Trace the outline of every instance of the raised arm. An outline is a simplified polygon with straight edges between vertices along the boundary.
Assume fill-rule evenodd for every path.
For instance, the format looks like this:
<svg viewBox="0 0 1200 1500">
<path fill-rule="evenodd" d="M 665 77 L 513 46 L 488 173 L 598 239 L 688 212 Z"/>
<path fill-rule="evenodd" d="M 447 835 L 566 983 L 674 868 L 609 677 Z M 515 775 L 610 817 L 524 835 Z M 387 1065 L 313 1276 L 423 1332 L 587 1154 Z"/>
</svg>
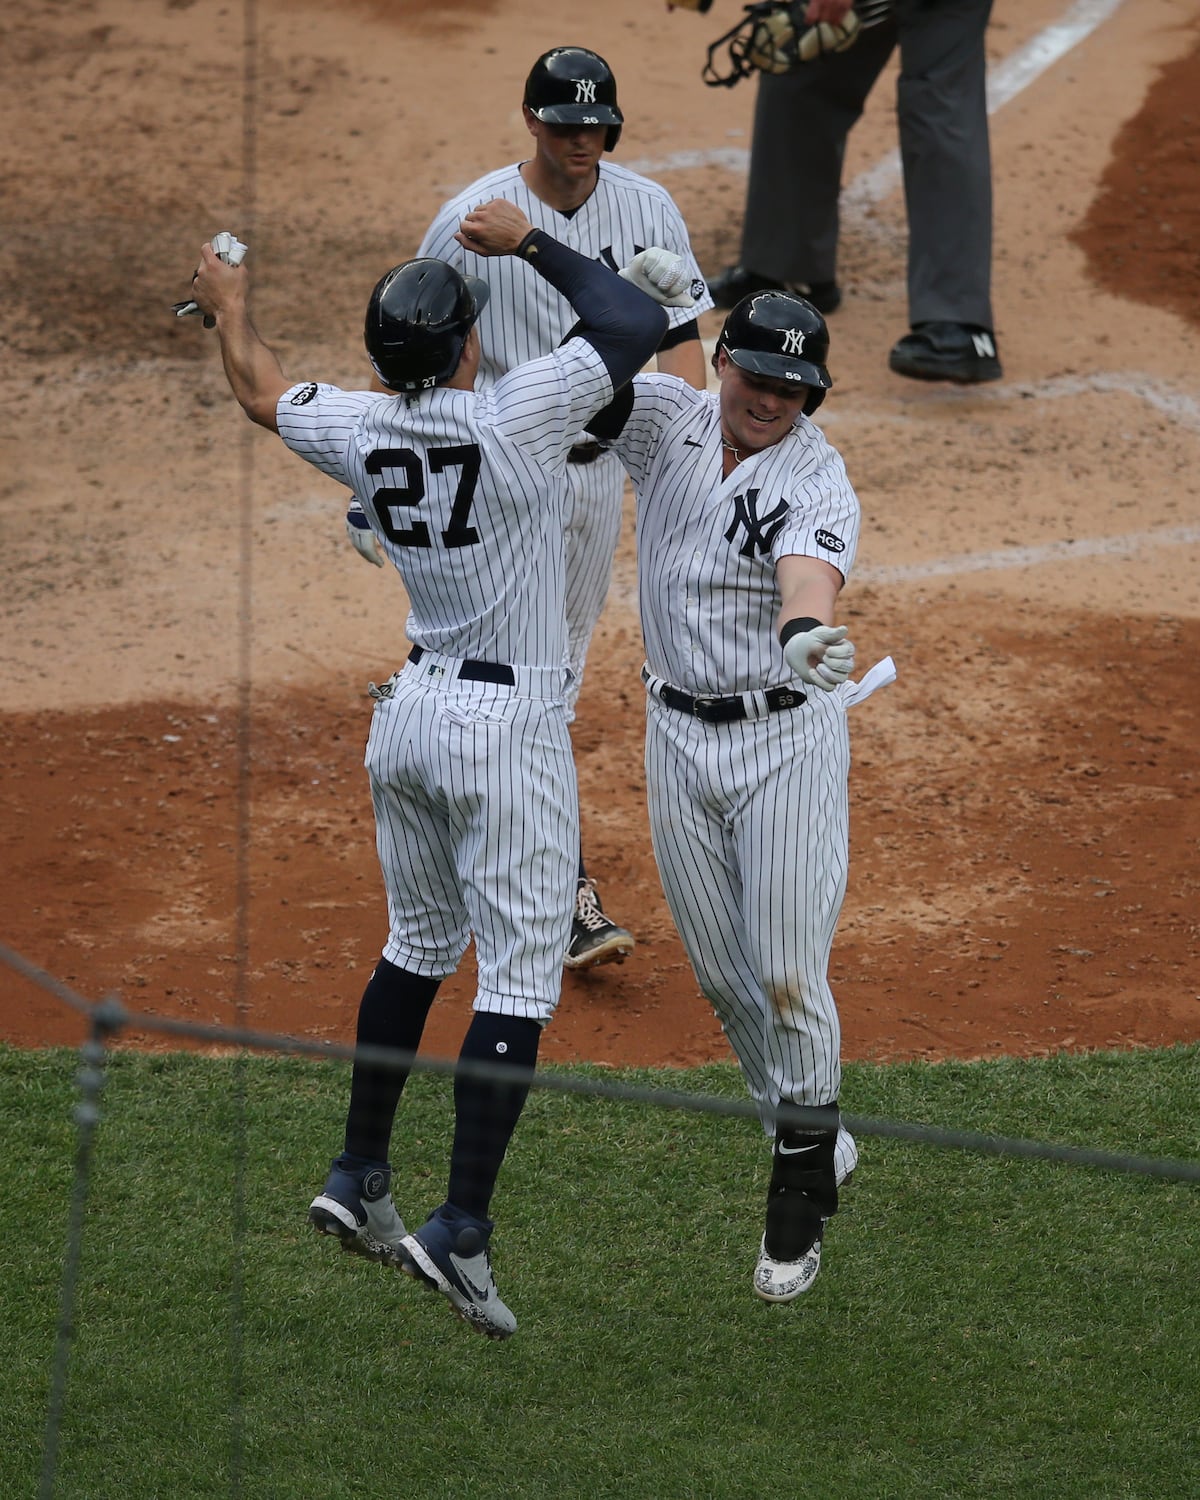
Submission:
<svg viewBox="0 0 1200 1500">
<path fill-rule="evenodd" d="M 532 227 L 524 214 L 514 205 L 498 198 L 468 213 L 456 238 L 464 247 L 484 256 L 510 254 L 525 260 L 569 301 L 581 319 L 572 333 L 589 341 L 604 361 L 615 388 L 628 382 L 654 355 L 667 328 L 667 315 L 657 302 L 604 265 L 591 260 Z"/>
<path fill-rule="evenodd" d="M 277 431 L 276 410 L 279 398 L 292 384 L 284 375 L 275 354 L 262 340 L 250 320 L 246 304 L 248 273 L 244 265 L 232 266 L 223 262 L 206 241 L 200 251 L 200 265 L 193 283 L 192 297 L 203 312 L 215 318 L 225 372 L 235 398 L 252 420 L 272 431 Z"/>
</svg>

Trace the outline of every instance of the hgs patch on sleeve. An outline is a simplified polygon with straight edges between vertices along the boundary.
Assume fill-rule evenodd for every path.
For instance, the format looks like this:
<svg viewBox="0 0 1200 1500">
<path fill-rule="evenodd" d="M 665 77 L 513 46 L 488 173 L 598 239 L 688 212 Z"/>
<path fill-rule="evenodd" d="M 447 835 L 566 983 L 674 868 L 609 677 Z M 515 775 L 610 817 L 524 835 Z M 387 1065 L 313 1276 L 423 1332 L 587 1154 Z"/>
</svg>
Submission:
<svg viewBox="0 0 1200 1500">
<path fill-rule="evenodd" d="M 304 385 L 291 396 L 289 405 L 301 406 L 307 404 L 315 398 L 318 390 L 318 384 L 310 382 Z"/>
<path fill-rule="evenodd" d="M 835 553 L 842 553 L 845 549 L 845 544 L 837 535 L 822 529 L 815 532 L 815 541 L 821 547 Z"/>
</svg>

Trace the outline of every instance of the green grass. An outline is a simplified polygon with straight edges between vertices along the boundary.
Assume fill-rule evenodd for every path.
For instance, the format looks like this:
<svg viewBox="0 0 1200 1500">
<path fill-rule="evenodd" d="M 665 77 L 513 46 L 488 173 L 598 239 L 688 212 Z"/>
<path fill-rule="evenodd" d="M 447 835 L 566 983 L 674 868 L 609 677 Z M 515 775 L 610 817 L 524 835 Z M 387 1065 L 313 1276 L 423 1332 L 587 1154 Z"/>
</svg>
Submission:
<svg viewBox="0 0 1200 1500">
<path fill-rule="evenodd" d="M 345 1063 L 115 1054 L 111 1060 L 91 1173 L 55 1496 L 62 1500 L 211 1496 L 619 1497 L 890 1500 L 1020 1496 L 1174 1500 L 1200 1495 L 1200 1322 L 1197 1189 L 1190 1185 L 870 1138 L 828 1236 L 822 1274 L 809 1296 L 786 1308 L 763 1305 L 749 1291 L 769 1159 L 751 1122 L 535 1090 L 508 1157 L 494 1204 L 496 1279 L 521 1322 L 516 1338 L 497 1346 L 469 1332 L 436 1297 L 401 1275 L 356 1260 L 307 1229 L 304 1212 L 340 1142 L 347 1076 Z M 842 1101 L 847 1112 L 1159 1157 L 1200 1158 L 1196 1104 L 1200 1047 L 1164 1051 L 932 1066 L 847 1067 Z M 0 1494 L 37 1494 L 74 1173 L 75 1054 L 0 1049 L 0 1116 L 10 1161 L 1 1262 L 8 1333 L 0 1431 Z M 425 1074 L 412 1080 L 398 1120 L 394 1195 L 412 1223 L 443 1197 L 449 1122 L 448 1082 Z M 736 1070 L 719 1065 L 682 1074 L 575 1069 L 575 1074 L 742 1099 Z M 246 1224 L 235 1233 L 239 1138 L 245 1137 Z M 240 1349 L 241 1389 L 230 1376 Z"/>
</svg>

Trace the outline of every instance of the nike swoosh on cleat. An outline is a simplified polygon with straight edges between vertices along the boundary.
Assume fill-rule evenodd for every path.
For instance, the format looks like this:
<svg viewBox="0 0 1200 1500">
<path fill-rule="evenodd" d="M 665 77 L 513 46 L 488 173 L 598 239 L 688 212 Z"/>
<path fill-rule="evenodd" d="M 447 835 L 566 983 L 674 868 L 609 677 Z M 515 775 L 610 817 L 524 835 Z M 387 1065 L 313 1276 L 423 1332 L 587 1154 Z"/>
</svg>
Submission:
<svg viewBox="0 0 1200 1500">
<path fill-rule="evenodd" d="M 488 1301 L 490 1293 L 486 1288 L 482 1289 L 475 1285 L 465 1273 L 455 1257 L 451 1254 L 451 1260 L 456 1274 L 463 1286 L 477 1303 L 484 1304 Z"/>
<path fill-rule="evenodd" d="M 815 1143 L 811 1145 L 799 1147 L 788 1147 L 781 1143 L 777 1146 L 778 1154 L 783 1155 L 799 1154 L 817 1149 L 817 1145 Z"/>
</svg>

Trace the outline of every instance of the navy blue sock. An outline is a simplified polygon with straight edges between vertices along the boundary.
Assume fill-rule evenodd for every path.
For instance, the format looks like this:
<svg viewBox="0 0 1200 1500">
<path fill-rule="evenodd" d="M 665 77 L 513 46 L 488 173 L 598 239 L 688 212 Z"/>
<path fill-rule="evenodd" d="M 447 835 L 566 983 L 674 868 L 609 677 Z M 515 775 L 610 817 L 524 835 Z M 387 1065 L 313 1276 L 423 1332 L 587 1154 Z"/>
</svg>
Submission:
<svg viewBox="0 0 1200 1500">
<path fill-rule="evenodd" d="M 465 1037 L 459 1061 L 484 1062 L 502 1066 L 511 1078 L 485 1079 L 456 1073 L 454 1084 L 456 1119 L 448 1188 L 448 1201 L 477 1218 L 486 1219 L 496 1180 L 511 1137 L 525 1103 L 536 1062 L 542 1027 L 537 1021 L 479 1012 L 475 1015 Z"/>
<path fill-rule="evenodd" d="M 357 1045 L 391 1049 L 415 1055 L 440 980 L 408 972 L 381 957 L 363 994 L 358 1013 L 356 1039 Z M 356 1060 L 353 1067 L 345 1137 L 345 1152 L 369 1160 L 388 1161 L 393 1120 L 411 1066 L 407 1061 L 394 1066 Z"/>
</svg>

